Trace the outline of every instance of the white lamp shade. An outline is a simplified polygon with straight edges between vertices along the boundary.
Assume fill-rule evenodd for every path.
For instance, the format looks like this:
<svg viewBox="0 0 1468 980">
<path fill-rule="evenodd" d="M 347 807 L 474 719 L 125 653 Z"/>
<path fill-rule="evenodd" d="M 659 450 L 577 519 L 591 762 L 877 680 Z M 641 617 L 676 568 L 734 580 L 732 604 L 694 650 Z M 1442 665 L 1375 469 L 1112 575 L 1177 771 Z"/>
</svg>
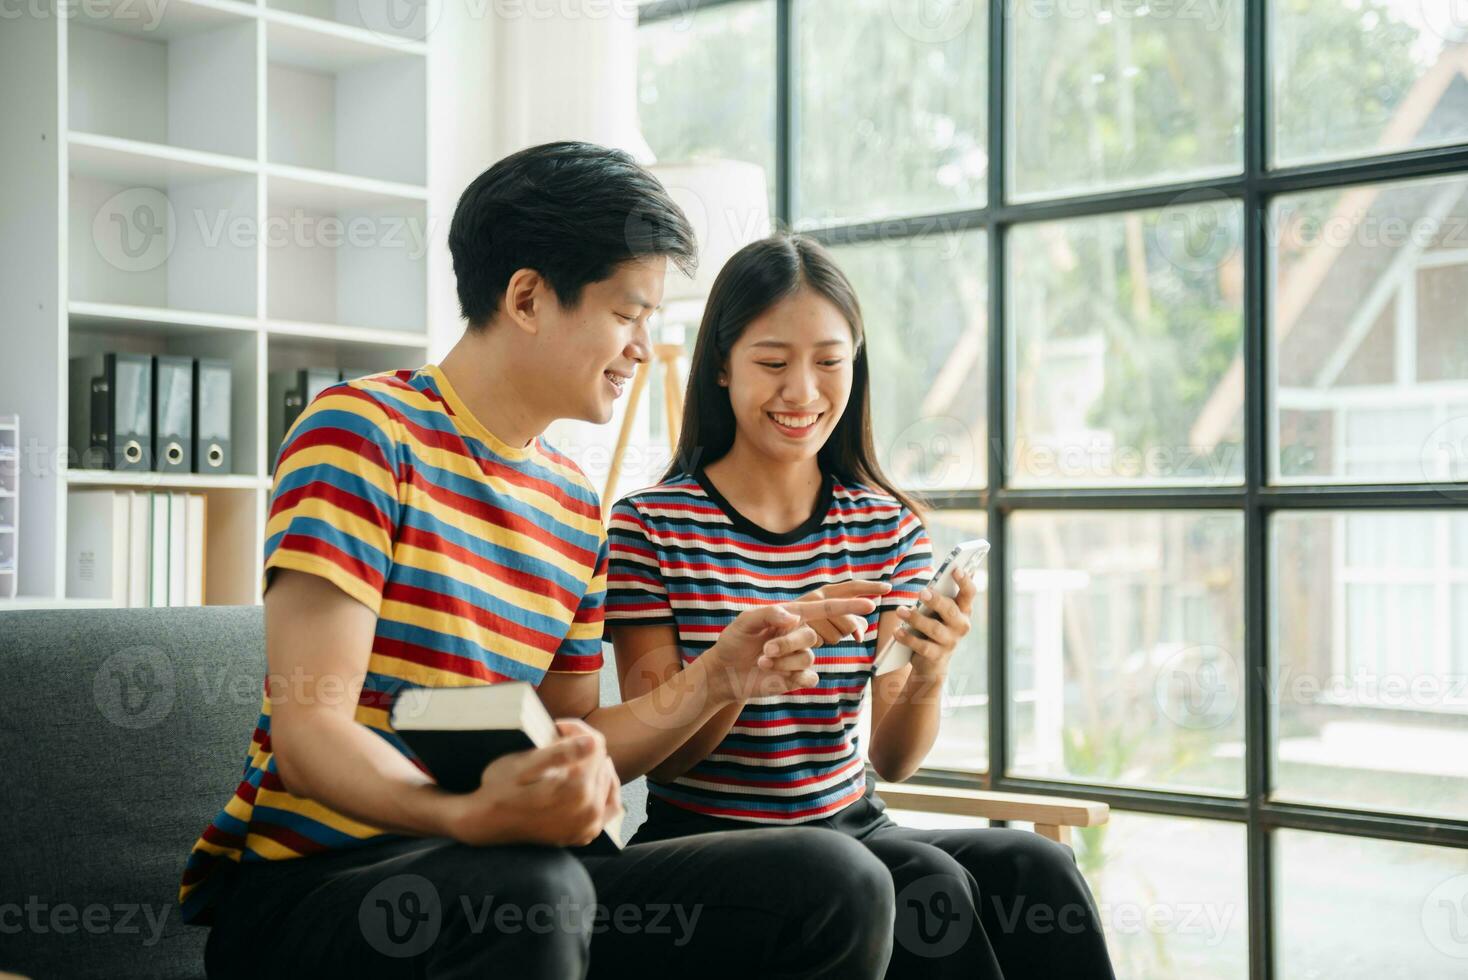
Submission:
<svg viewBox="0 0 1468 980">
<path fill-rule="evenodd" d="M 665 306 L 688 303 L 700 303 L 707 298 L 719 271 L 733 254 L 746 245 L 770 234 L 768 192 L 764 169 L 757 164 L 728 160 L 713 160 L 690 164 L 656 165 L 651 169 L 693 225 L 699 247 L 699 266 L 695 276 L 690 278 L 670 265 L 663 300 Z"/>
</svg>

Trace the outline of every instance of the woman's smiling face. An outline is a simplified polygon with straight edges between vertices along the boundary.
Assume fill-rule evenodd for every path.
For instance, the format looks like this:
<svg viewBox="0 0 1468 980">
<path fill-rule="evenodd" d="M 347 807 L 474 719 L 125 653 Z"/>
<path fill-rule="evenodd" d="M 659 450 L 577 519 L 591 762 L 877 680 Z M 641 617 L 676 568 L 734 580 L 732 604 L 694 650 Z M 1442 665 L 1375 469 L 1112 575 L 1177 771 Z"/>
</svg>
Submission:
<svg viewBox="0 0 1468 980">
<path fill-rule="evenodd" d="M 738 436 L 749 449 L 778 462 L 797 462 L 815 457 L 840 420 L 852 391 L 853 330 L 836 305 L 814 290 L 801 288 L 752 321 L 730 351 L 719 382 L 728 388 Z"/>
</svg>

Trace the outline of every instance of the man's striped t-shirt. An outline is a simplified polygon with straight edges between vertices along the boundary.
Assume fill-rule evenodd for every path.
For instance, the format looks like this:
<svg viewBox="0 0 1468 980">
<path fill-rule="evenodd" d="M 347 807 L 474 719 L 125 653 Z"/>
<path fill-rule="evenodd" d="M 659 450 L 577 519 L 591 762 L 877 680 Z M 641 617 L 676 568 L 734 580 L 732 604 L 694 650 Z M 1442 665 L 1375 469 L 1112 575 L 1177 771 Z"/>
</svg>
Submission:
<svg viewBox="0 0 1468 980">
<path fill-rule="evenodd" d="M 815 648 L 817 687 L 747 701 L 731 731 L 708 756 L 670 784 L 649 779 L 649 794 L 667 803 L 709 815 L 772 824 L 796 823 L 827 817 L 861 798 L 865 789 L 864 764 L 856 730 L 873 663 L 879 614 L 913 602 L 930 575 L 931 545 L 921 521 L 889 493 L 827 476 L 810 519 L 787 533 L 772 533 L 740 515 L 701 471 L 679 475 L 655 487 L 632 494 L 614 506 L 609 523 L 610 556 L 606 618 L 611 625 L 674 625 L 685 665 L 707 650 L 738 613 L 757 605 L 793 600 L 823 585 L 854 579 L 885 581 L 893 586 L 870 617 L 864 639 Z"/>
<path fill-rule="evenodd" d="M 294 424 L 279 454 L 266 529 L 264 571 L 266 587 L 275 569 L 291 569 L 322 577 L 378 614 L 375 636 L 354 718 L 410 758 L 414 757 L 388 725 L 392 704 L 399 692 L 412 687 L 453 687 L 521 680 L 537 684 L 547 672 L 592 672 L 600 669 L 607 544 L 597 494 L 576 465 L 539 439 L 524 447 L 506 445 L 472 416 L 437 365 L 343 382 L 321 393 Z M 240 862 L 291 859 L 368 843 L 385 833 L 288 791 L 278 776 L 270 741 L 271 689 L 269 685 L 234 795 L 193 846 L 179 891 L 185 921 L 207 922 L 224 871 Z"/>
</svg>

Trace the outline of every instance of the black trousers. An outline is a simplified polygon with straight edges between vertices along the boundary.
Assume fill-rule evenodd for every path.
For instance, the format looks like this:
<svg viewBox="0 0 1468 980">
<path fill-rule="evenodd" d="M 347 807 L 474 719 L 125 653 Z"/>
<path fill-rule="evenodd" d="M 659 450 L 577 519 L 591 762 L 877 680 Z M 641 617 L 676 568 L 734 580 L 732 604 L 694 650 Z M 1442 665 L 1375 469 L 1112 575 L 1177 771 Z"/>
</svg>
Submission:
<svg viewBox="0 0 1468 980">
<path fill-rule="evenodd" d="M 385 978 L 499 978 L 521 980 L 666 976 L 670 977 L 881 978 L 891 953 L 895 898 L 890 874 L 867 849 L 845 835 L 818 828 L 784 828 L 764 834 L 720 833 L 634 846 L 612 857 L 538 846 L 470 847 L 443 840 L 396 838 L 326 855 L 243 865 L 222 894 L 206 948 L 206 970 L 210 978 L 338 977 Z"/>
<path fill-rule="evenodd" d="M 1070 848 L 1027 831 L 1003 828 L 963 830 L 920 830 L 899 827 L 891 821 L 869 778 L 866 797 L 829 818 L 799 825 L 803 828 L 833 830 L 864 845 L 890 871 L 897 900 L 894 947 L 887 976 L 891 980 L 922 978 L 978 980 L 1115 980 L 1096 906 Z M 771 832 L 765 825 L 706 816 L 651 798 L 647 818 L 632 843 L 696 838 L 702 834 L 742 830 L 757 838 Z"/>
</svg>

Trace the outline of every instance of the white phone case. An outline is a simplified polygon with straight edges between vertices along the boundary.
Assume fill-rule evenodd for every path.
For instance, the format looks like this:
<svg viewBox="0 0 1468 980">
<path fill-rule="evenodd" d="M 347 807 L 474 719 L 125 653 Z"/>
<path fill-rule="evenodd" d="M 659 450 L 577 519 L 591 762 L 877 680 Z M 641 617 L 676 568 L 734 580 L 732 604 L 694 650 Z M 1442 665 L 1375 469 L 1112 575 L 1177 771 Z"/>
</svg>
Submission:
<svg viewBox="0 0 1468 980">
<path fill-rule="evenodd" d="M 989 543 L 983 539 L 975 539 L 958 544 L 951 550 L 935 574 L 929 586 L 935 594 L 951 598 L 957 595 L 960 587 L 953 576 L 954 571 L 960 569 L 970 577 L 974 575 L 989 550 Z M 905 665 L 911 660 L 912 652 L 908 646 L 898 641 L 894 636 L 878 654 L 874 662 L 874 676 L 882 675 Z M 926 605 L 920 601 L 916 607 L 916 611 L 926 611 Z"/>
</svg>

